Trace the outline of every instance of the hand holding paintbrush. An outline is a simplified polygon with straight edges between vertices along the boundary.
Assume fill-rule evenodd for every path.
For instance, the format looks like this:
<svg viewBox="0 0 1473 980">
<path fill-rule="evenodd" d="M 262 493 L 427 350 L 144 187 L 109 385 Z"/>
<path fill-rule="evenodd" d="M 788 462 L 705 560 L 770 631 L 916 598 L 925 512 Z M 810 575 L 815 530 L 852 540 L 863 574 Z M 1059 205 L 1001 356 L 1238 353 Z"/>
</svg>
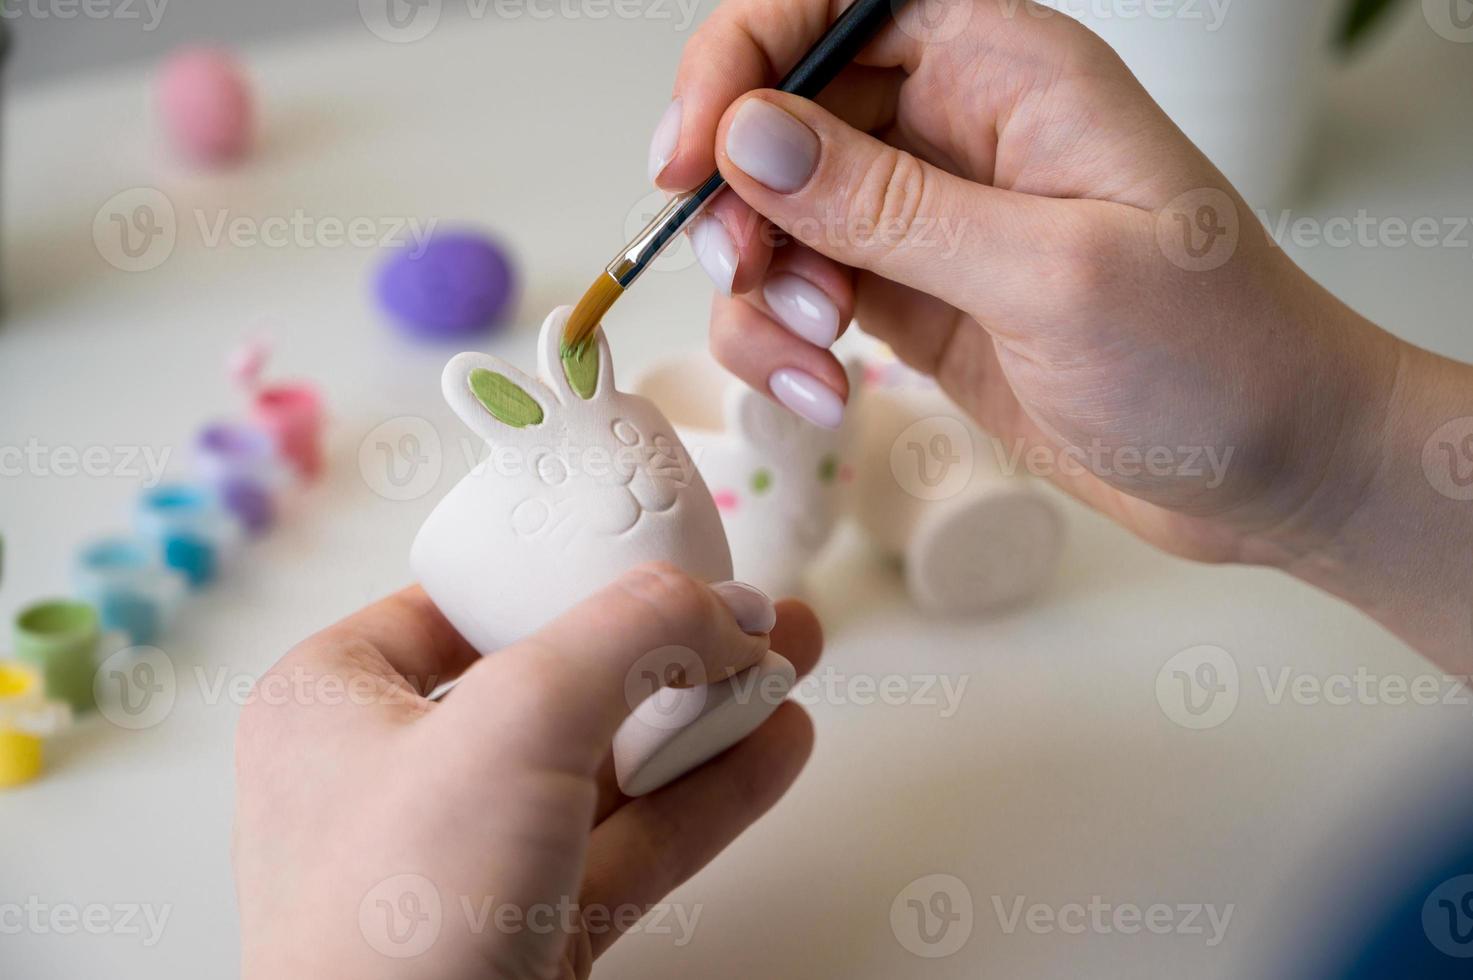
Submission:
<svg viewBox="0 0 1473 980">
<path fill-rule="evenodd" d="M 709 201 L 726 186 L 721 174 L 714 172 L 693 191 L 673 197 L 654 219 L 628 244 L 595 281 L 575 307 L 567 323 L 563 339 L 564 349 L 581 349 L 593 335 L 603 317 L 622 294 L 706 206 Z M 779 83 L 778 90 L 807 98 L 816 96 L 910 0 L 855 0 Z"/>
</svg>

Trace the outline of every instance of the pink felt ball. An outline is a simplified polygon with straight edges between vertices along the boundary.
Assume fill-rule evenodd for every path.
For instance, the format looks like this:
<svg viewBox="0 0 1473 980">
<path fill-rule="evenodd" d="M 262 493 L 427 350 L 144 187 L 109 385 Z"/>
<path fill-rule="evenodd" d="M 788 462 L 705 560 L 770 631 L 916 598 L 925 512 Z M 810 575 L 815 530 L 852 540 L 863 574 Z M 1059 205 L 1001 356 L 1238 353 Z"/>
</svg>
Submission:
<svg viewBox="0 0 1473 980">
<path fill-rule="evenodd" d="M 248 81 L 241 67 L 229 53 L 221 50 L 193 48 L 174 53 L 165 63 L 158 81 L 158 102 L 162 121 L 174 146 L 188 159 L 205 164 L 221 164 L 237 160 L 246 153 L 251 141 L 253 122 L 252 99 Z"/>
</svg>

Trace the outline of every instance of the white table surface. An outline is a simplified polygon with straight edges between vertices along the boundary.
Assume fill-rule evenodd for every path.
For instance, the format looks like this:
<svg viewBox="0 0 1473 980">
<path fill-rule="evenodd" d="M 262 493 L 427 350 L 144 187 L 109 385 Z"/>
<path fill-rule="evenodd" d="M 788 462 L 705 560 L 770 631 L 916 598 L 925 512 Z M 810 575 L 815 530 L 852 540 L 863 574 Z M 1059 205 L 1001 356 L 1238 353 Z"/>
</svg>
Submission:
<svg viewBox="0 0 1473 980">
<path fill-rule="evenodd" d="M 277 338 L 276 372 L 319 379 L 332 406 L 331 474 L 267 540 L 250 545 L 225 582 L 195 600 L 163 646 L 180 676 L 178 703 L 159 726 L 129 733 L 95 717 L 53 744 L 46 779 L 0 797 L 0 903 L 171 905 L 162 941 L 146 948 L 138 936 L 0 932 L 0 973 L 9 978 L 231 976 L 239 949 L 228 853 L 236 706 L 209 694 L 220 678 L 259 675 L 297 639 L 408 580 L 406 549 L 419 522 L 463 470 L 467 434 L 440 401 L 437 376 L 447 350 L 410 346 L 385 327 L 368 296 L 375 249 L 205 246 L 194 214 L 408 217 L 489 224 L 514 246 L 527 283 L 516 325 L 490 348 L 524 360 L 545 310 L 573 298 L 625 234 L 624 218 L 646 195 L 644 152 L 686 34 L 663 20 L 474 21 L 449 15 L 420 43 L 388 44 L 362 29 L 248 51 L 263 105 L 264 142 L 247 166 L 225 175 L 193 175 L 168 162 L 149 117 L 146 70 L 132 69 L 31 90 L 6 106 L 4 153 L 6 320 L 0 327 L 0 445 L 132 446 L 171 451 L 177 472 L 199 421 L 239 409 L 221 366 L 227 349 L 262 326 Z M 911 609 L 895 575 L 847 533 L 819 567 L 813 601 L 830 631 L 826 664 L 844 678 L 931 674 L 967 684 L 959 710 L 814 701 L 818 746 L 804 778 L 774 812 L 676 896 L 702 913 L 689 944 L 649 934 L 622 941 L 600 966 L 603 977 L 1239 977 L 1307 909 L 1290 901 L 1352 814 L 1374 811 L 1399 771 L 1436 765 L 1439 745 L 1469 743 L 1473 714 L 1466 706 L 1271 704 L 1257 673 L 1419 675 L 1433 669 L 1356 612 L 1268 570 L 1197 567 L 1162 556 L 1071 504 L 1069 547 L 1060 581 L 1032 607 L 982 621 L 938 622 Z M 1411 16 L 1368 59 L 1336 78 L 1308 192 L 1295 215 L 1473 216 L 1473 74 L 1466 47 L 1442 40 Z M 1292 249 L 1310 270 L 1360 309 L 1423 345 L 1472 359 L 1473 247 Z M 124 526 L 139 479 L 29 475 L 0 479 L 0 520 L 7 543 L 0 615 L 68 588 L 67 561 L 81 538 Z M 1024 898 L 1056 907 L 1098 895 L 1111 904 L 1204 903 L 1235 907 L 1224 942 L 1209 949 L 1203 936 L 1004 931 L 994 908 Z M 695 268 L 654 277 L 619 305 L 616 359 L 627 373 L 667 348 L 701 345 L 708 285 Z M 180 216 L 178 247 L 156 270 L 127 274 L 105 263 L 91 241 L 94 214 L 114 194 L 141 185 L 162 189 Z M 1188 732 L 1168 719 L 1155 701 L 1156 674 L 1171 655 L 1202 643 L 1230 650 L 1244 681 L 1238 710 L 1220 728 Z M 443 442 L 443 472 L 431 493 L 406 503 L 383 499 L 359 471 L 358 446 L 379 423 L 402 415 L 429 419 Z M 911 880 L 935 872 L 961 878 L 976 905 L 972 934 L 959 953 L 934 961 L 913 956 L 891 931 L 890 903 Z"/>
</svg>

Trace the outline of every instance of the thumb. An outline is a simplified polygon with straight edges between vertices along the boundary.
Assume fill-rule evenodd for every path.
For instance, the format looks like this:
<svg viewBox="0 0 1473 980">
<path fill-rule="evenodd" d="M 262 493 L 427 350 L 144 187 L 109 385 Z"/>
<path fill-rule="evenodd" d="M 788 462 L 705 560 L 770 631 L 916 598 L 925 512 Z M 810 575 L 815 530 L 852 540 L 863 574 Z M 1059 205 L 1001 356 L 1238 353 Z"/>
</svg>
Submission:
<svg viewBox="0 0 1473 980">
<path fill-rule="evenodd" d="M 979 318 L 1005 314 L 1009 299 L 1038 293 L 1038 276 L 1050 277 L 1058 271 L 1049 252 L 1069 236 L 1039 230 L 1079 218 L 1063 202 L 990 187 L 963 179 L 852 127 L 811 101 L 765 89 L 742 97 L 728 109 L 717 132 L 717 162 L 722 175 L 745 202 L 799 241 L 845 265 L 863 269 L 937 297 Z"/>
</svg>

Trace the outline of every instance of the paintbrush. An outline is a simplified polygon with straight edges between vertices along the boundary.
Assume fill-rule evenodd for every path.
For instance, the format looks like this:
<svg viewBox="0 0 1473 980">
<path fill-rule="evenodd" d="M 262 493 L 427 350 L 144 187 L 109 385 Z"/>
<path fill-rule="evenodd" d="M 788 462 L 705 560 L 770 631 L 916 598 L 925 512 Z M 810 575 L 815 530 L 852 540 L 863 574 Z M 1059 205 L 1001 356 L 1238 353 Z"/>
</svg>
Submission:
<svg viewBox="0 0 1473 980">
<path fill-rule="evenodd" d="M 565 325 L 562 340 L 563 353 L 581 351 L 597 329 L 604 315 L 629 286 L 647 269 L 677 235 L 683 231 L 726 184 L 719 172 L 711 174 L 697 189 L 673 197 L 655 217 L 605 268 L 575 307 Z M 779 83 L 778 90 L 812 99 L 850 63 L 882 27 L 896 17 L 909 0 L 856 0 L 840 16 Z"/>
</svg>

